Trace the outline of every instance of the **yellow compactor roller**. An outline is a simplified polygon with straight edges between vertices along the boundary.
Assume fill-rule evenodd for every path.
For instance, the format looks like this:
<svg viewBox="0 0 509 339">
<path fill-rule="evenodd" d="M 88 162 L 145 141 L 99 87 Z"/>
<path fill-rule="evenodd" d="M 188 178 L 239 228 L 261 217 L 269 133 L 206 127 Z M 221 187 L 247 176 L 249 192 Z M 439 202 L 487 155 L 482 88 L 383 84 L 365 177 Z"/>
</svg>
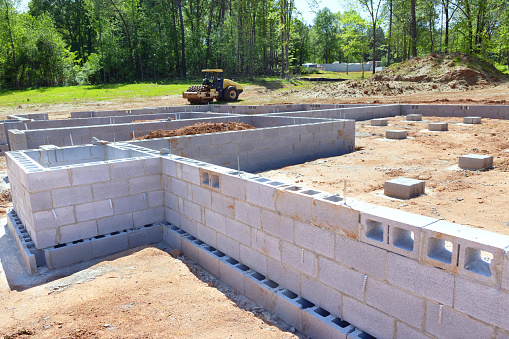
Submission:
<svg viewBox="0 0 509 339">
<path fill-rule="evenodd" d="M 203 85 L 198 85 L 190 86 L 187 91 L 183 93 L 183 98 L 187 99 L 192 104 L 201 104 L 210 103 L 214 100 L 236 101 L 238 97 L 243 91 L 243 87 L 239 84 L 231 80 L 225 79 L 223 77 L 223 69 L 203 69 L 204 76 Z"/>
</svg>

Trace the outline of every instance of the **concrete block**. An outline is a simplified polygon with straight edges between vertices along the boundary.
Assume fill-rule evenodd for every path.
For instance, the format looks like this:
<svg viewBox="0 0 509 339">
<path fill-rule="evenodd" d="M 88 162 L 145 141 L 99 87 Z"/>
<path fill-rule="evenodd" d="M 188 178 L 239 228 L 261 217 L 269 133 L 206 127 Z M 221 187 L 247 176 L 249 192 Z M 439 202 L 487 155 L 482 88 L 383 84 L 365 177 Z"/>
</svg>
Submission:
<svg viewBox="0 0 509 339">
<path fill-rule="evenodd" d="M 149 209 L 151 207 L 156 207 L 163 206 L 164 204 L 164 192 L 161 190 L 157 190 L 159 191 L 154 191 L 147 193 L 147 197 L 149 205 Z"/>
<path fill-rule="evenodd" d="M 55 214 L 53 212 L 52 210 L 41 211 L 33 213 L 33 227 L 35 231 L 39 231 L 45 229 L 52 228 L 64 225 L 71 224 L 76 222 L 74 215 L 74 206 L 68 206 L 66 207 L 56 208 L 54 209 Z M 55 215 L 56 214 L 57 218 L 55 220 Z"/>
<path fill-rule="evenodd" d="M 385 182 L 384 187 L 384 194 L 388 196 L 400 199 L 408 199 L 424 194 L 425 190 L 425 180 L 419 180 L 408 178 L 400 177 L 398 178 L 392 179 Z"/>
<path fill-rule="evenodd" d="M 70 186 L 70 174 L 69 170 L 63 169 L 56 170 L 46 170 L 39 172 L 35 172 L 27 174 L 27 187 L 28 191 L 32 192 Z"/>
<path fill-rule="evenodd" d="M 338 196 L 333 195 L 329 196 L 323 196 L 313 200 L 312 213 L 312 223 L 318 226 L 332 231 L 335 233 L 352 238 L 358 238 L 359 234 L 359 212 L 352 208 L 345 205 L 343 200 Z"/>
<path fill-rule="evenodd" d="M 388 253 L 388 262 L 387 281 L 402 288 L 421 296 L 436 301 L 445 305 L 452 306 L 454 291 L 454 275 L 438 268 L 429 266 L 422 264 L 415 260 L 409 259 L 393 253 Z"/>
<path fill-rule="evenodd" d="M 128 180 L 116 180 L 114 181 L 110 181 L 92 184 L 92 190 L 94 201 L 103 200 L 111 198 L 115 198 L 124 196 L 128 195 L 129 188 L 129 184 Z"/>
<path fill-rule="evenodd" d="M 281 213 L 304 222 L 312 221 L 312 204 L 313 200 L 311 196 L 297 193 L 300 191 L 307 191 L 301 187 L 293 186 L 289 186 L 291 187 L 279 188 L 276 191 L 276 210 Z"/>
<path fill-rule="evenodd" d="M 500 339 L 509 339 L 509 331 L 498 330 L 497 333 L 497 337 L 495 338 Z"/>
<path fill-rule="evenodd" d="M 201 181 L 200 174 L 200 168 L 186 163 L 181 163 L 180 166 L 177 166 L 177 177 L 183 180 L 191 183 L 196 185 L 200 185 Z"/>
<path fill-rule="evenodd" d="M 416 296 L 376 279 L 368 279 L 366 289 L 366 303 L 381 311 L 409 324 L 415 327 L 421 327 L 424 320 L 425 312 L 425 299 Z"/>
<path fill-rule="evenodd" d="M 319 307 L 313 307 L 311 308 L 307 308 L 301 311 L 302 325 L 304 332 L 310 335 L 314 338 L 340 338 L 347 335 L 355 330 L 354 326 L 343 320 L 329 314 L 329 312 Z"/>
<path fill-rule="evenodd" d="M 240 260 L 240 243 L 227 236 L 220 233 L 217 233 L 217 249 L 222 252 L 236 260 Z"/>
<path fill-rule="evenodd" d="M 423 330 L 418 330 L 398 321 L 396 323 L 396 338 L 399 339 L 406 339 L 410 338 L 415 339 L 429 339 L 430 337 L 426 335 L 421 332 Z M 421 327 L 420 325 L 419 328 Z"/>
<path fill-rule="evenodd" d="M 128 249 L 128 237 L 127 233 L 123 232 L 118 234 L 112 235 L 107 235 L 103 237 L 97 238 L 92 239 L 91 243 L 93 256 L 94 258 L 101 257 L 109 255 L 123 251 Z"/>
<path fill-rule="evenodd" d="M 234 219 L 235 213 L 234 200 L 223 195 L 219 193 L 213 192 L 212 193 L 212 210 L 229 217 Z"/>
<path fill-rule="evenodd" d="M 96 220 L 92 220 L 65 226 L 62 226 L 58 228 L 57 234 L 60 238 L 58 243 L 66 243 L 78 240 L 86 239 L 91 238 L 98 235 L 98 229 Z"/>
<path fill-rule="evenodd" d="M 230 237 L 248 246 L 251 246 L 251 229 L 249 226 L 230 218 L 226 218 L 226 234 Z"/>
<path fill-rule="evenodd" d="M 53 228 L 36 231 L 32 231 L 31 229 L 27 227 L 27 229 L 37 249 L 42 249 L 57 245 L 57 240 L 56 228 Z"/>
<path fill-rule="evenodd" d="M 200 205 L 184 199 L 183 210 L 183 214 L 189 219 L 194 220 L 198 222 L 202 222 L 202 216 L 201 209 Z"/>
<path fill-rule="evenodd" d="M 96 219 L 113 215 L 113 211 L 108 200 L 104 200 L 98 201 L 82 204 L 75 207 L 76 213 L 76 218 L 78 222 L 89 220 Z"/>
<path fill-rule="evenodd" d="M 443 308 L 441 322 L 439 322 L 439 304 L 428 301 L 426 306 L 427 312 L 426 311 L 427 316 L 425 328 L 427 333 L 428 333 L 435 337 L 444 338 L 493 338 L 495 333 L 494 329 L 482 323 L 453 310 L 445 305 Z"/>
<path fill-rule="evenodd" d="M 394 337 L 395 319 L 389 317 L 378 310 L 361 303 L 349 297 L 343 296 L 343 319 L 353 324 L 357 328 L 359 328 L 371 335 L 381 339 Z"/>
<path fill-rule="evenodd" d="M 275 197 L 276 188 L 263 182 L 272 182 L 268 179 L 264 178 L 260 178 L 255 180 L 246 180 L 246 199 L 248 202 L 270 210 L 275 210 L 275 202 L 274 195 Z"/>
<path fill-rule="evenodd" d="M 32 212 L 35 212 L 50 209 L 52 208 L 51 191 L 52 190 L 49 190 L 45 191 L 41 191 L 34 193 L 29 193 L 30 204 L 30 208 Z M 12 182 L 11 180 L 11 184 L 12 186 Z"/>
<path fill-rule="evenodd" d="M 177 249 L 181 250 L 181 237 L 185 232 L 177 227 L 178 226 L 173 225 L 169 224 L 171 225 L 166 225 L 162 226 L 163 232 L 163 242 L 165 243 L 173 249 Z"/>
<path fill-rule="evenodd" d="M 110 180 L 110 177 L 108 164 L 101 165 L 87 166 L 71 168 L 70 171 L 71 175 L 72 185 L 84 185 L 93 183 L 102 182 Z"/>
<path fill-rule="evenodd" d="M 386 126 L 388 125 L 388 121 L 387 118 L 379 118 L 375 119 L 372 119 L 370 120 L 371 126 Z"/>
<path fill-rule="evenodd" d="M 156 243 L 162 241 L 162 225 L 151 225 L 149 226 L 145 226 L 138 229 L 130 230 L 127 232 L 128 238 L 128 244 L 129 248 L 132 248 L 144 245 Z"/>
<path fill-rule="evenodd" d="M 216 231 L 221 233 L 226 234 L 226 227 L 225 216 L 208 209 L 205 209 L 205 222 L 204 222 L 206 226 Z"/>
<path fill-rule="evenodd" d="M 502 285 L 501 283 L 502 288 L 508 290 L 509 292 L 509 254 L 506 254 L 503 261 L 503 266 L 502 281 Z"/>
<path fill-rule="evenodd" d="M 276 288 L 270 288 L 268 285 L 264 284 L 265 276 L 257 272 L 250 271 L 244 281 L 245 291 L 245 296 L 257 304 L 263 307 L 272 312 L 274 308 L 276 296 Z"/>
<path fill-rule="evenodd" d="M 481 117 L 476 117 L 471 116 L 467 117 L 464 117 L 463 119 L 463 123 L 466 124 L 481 124 Z"/>
<path fill-rule="evenodd" d="M 409 114 L 406 116 L 406 120 L 409 121 L 422 121 L 422 114 Z"/>
<path fill-rule="evenodd" d="M 245 294 L 244 281 L 246 279 L 245 275 L 245 271 L 243 271 L 238 267 L 244 268 L 246 271 L 250 269 L 247 266 L 240 264 L 235 260 L 231 258 L 228 258 L 223 261 L 219 261 L 220 280 L 232 288 L 236 290 L 241 294 Z M 228 261 L 237 262 L 237 265 L 233 265 L 228 263 Z"/>
<path fill-rule="evenodd" d="M 294 269 L 289 266 L 283 264 L 279 261 L 268 257 L 267 260 L 267 265 L 268 269 L 267 278 L 268 278 L 297 293 L 300 293 L 300 272 Z"/>
<path fill-rule="evenodd" d="M 204 246 L 199 248 L 198 256 L 200 257 L 198 262 L 200 266 L 213 275 L 219 278 L 220 276 L 220 259 L 210 251 L 215 249 L 210 246 Z"/>
<path fill-rule="evenodd" d="M 429 123 L 428 126 L 428 130 L 433 131 L 448 131 L 448 123 L 442 122 L 437 122 L 433 123 Z"/>
<path fill-rule="evenodd" d="M 197 263 L 199 262 L 199 252 L 200 250 L 198 246 L 194 241 L 197 238 L 188 236 L 188 237 L 184 236 L 181 240 L 182 252 L 183 252 L 185 256 L 194 261 Z"/>
<path fill-rule="evenodd" d="M 455 301 L 454 308 L 459 311 L 488 323 L 505 329 L 509 329 L 509 318 L 504 311 L 509 303 L 509 293 L 495 287 L 482 284 L 466 279 L 462 277 L 458 277 L 456 281 Z"/>
<path fill-rule="evenodd" d="M 291 290 L 286 289 L 278 290 L 274 303 L 274 313 L 275 313 L 288 324 L 294 327 L 300 331 L 302 331 L 301 318 L 301 304 L 297 303 L 299 296 Z"/>
<path fill-rule="evenodd" d="M 138 227 L 143 226 L 154 223 L 164 220 L 164 209 L 161 205 L 160 207 L 153 208 L 145 210 L 133 212 L 133 217 L 134 227 Z"/>
<path fill-rule="evenodd" d="M 319 260 L 320 269 L 319 276 L 319 280 L 329 286 L 348 295 L 352 296 L 360 300 L 364 300 L 364 293 L 362 289 L 364 278 L 363 274 L 345 267 L 333 261 L 320 257 Z"/>
<path fill-rule="evenodd" d="M 220 174 L 220 190 L 224 195 L 232 197 L 238 199 L 242 200 L 246 200 L 246 184 L 247 180 L 244 178 L 240 178 L 236 176 L 224 174 Z"/>
<path fill-rule="evenodd" d="M 406 139 L 407 137 L 407 131 L 405 130 L 386 130 L 386 138 L 389 139 Z"/>
<path fill-rule="evenodd" d="M 111 163 L 109 165 L 110 172 L 110 176 L 112 180 L 119 179 L 130 178 L 138 176 L 144 173 L 144 162 L 143 158 L 138 160 L 126 160 L 121 162 L 117 162 Z"/>
<path fill-rule="evenodd" d="M 112 199 L 113 209 L 116 215 L 129 213 L 135 211 L 144 210 L 148 208 L 148 202 L 144 198 L 142 193 L 134 195 L 116 198 Z M 109 200 L 105 200 L 108 204 L 108 208 L 110 208 L 109 204 Z"/>
<path fill-rule="evenodd" d="M 257 229 L 261 229 L 261 210 L 259 207 L 251 205 L 241 201 L 235 200 L 235 218 L 240 221 L 248 225 Z"/>
<path fill-rule="evenodd" d="M 211 208 L 212 200 L 211 191 L 207 188 L 202 187 L 194 185 L 190 185 L 191 189 L 191 197 L 190 195 L 191 200 L 201 206 L 209 209 Z"/>
<path fill-rule="evenodd" d="M 161 174 L 162 172 L 162 163 L 161 158 L 157 157 L 153 158 L 144 160 L 144 163 L 145 175 L 154 174 Z"/>
<path fill-rule="evenodd" d="M 487 169 L 493 167 L 493 156 L 485 155 L 473 154 L 464 155 L 459 157 L 459 161 L 458 166 L 461 168 L 471 170 L 478 170 Z"/>
<path fill-rule="evenodd" d="M 51 192 L 53 204 L 53 207 L 61 207 L 91 202 L 93 200 L 92 195 L 92 189 L 91 185 L 86 185 L 82 186 L 72 186 L 67 188 L 63 188 L 52 190 Z"/>
<path fill-rule="evenodd" d="M 161 175 L 156 174 L 154 175 L 147 175 L 139 177 L 129 179 L 129 194 L 133 195 L 139 193 L 152 191 L 156 190 L 160 190 L 162 186 L 161 181 Z"/>
<path fill-rule="evenodd" d="M 217 246 L 216 240 L 216 236 L 217 232 L 214 230 L 200 223 L 197 223 L 197 237 L 209 245 L 215 247 Z"/>
<path fill-rule="evenodd" d="M 369 275 L 378 277 L 382 279 L 386 279 L 387 251 L 365 243 L 336 235 L 335 260 L 345 266 L 354 268 L 356 270 Z"/>
<path fill-rule="evenodd" d="M 252 248 L 260 252 L 277 260 L 281 261 L 281 255 L 280 240 L 274 237 L 270 236 L 263 232 L 257 229 L 252 229 L 251 242 Z"/>
<path fill-rule="evenodd" d="M 127 214 L 117 215 L 100 219 L 97 220 L 97 226 L 99 234 L 107 234 L 111 233 L 125 230 L 133 228 L 133 220 L 132 213 L 125 213 Z"/>
<path fill-rule="evenodd" d="M 310 251 L 318 253 L 330 258 L 334 257 L 334 245 L 335 237 L 334 233 L 311 224 L 305 224 L 299 221 L 295 221 L 295 244 Z"/>
<path fill-rule="evenodd" d="M 288 217 L 263 209 L 262 212 L 262 226 L 263 231 L 282 239 L 292 242 L 294 241 L 294 221 Z"/>
<path fill-rule="evenodd" d="M 86 240 L 77 243 L 63 244 L 58 246 L 45 249 L 44 252 L 47 265 L 48 269 L 52 269 L 67 266 L 74 264 L 78 262 L 89 260 L 93 258 L 92 247 L 90 240 Z"/>
<path fill-rule="evenodd" d="M 316 305 L 325 309 L 333 314 L 337 316 L 341 314 L 341 304 L 342 302 L 341 293 L 320 282 L 309 278 L 305 276 L 301 276 L 301 296 L 311 301 Z"/>
<path fill-rule="evenodd" d="M 283 241 L 282 244 L 282 262 L 307 275 L 317 278 L 318 274 L 318 265 L 317 258 L 315 254 L 309 251 L 290 243 Z"/>
<path fill-rule="evenodd" d="M 184 181 L 171 177 L 171 188 L 169 192 L 177 196 L 187 199 L 189 195 L 188 196 L 189 192 L 190 188 L 189 189 L 189 184 Z"/>
<path fill-rule="evenodd" d="M 421 229 L 438 221 L 437 219 L 432 218 L 410 213 L 390 208 L 363 203 L 352 200 L 350 203 L 353 207 L 361 212 L 361 216 L 360 220 L 361 226 L 361 241 L 380 247 L 405 256 L 418 259 L 420 252 Z"/>
<path fill-rule="evenodd" d="M 266 276 L 267 274 L 267 260 L 266 256 L 254 250 L 250 247 L 240 244 L 240 257 L 239 261 L 248 266 L 252 269 Z"/>
</svg>

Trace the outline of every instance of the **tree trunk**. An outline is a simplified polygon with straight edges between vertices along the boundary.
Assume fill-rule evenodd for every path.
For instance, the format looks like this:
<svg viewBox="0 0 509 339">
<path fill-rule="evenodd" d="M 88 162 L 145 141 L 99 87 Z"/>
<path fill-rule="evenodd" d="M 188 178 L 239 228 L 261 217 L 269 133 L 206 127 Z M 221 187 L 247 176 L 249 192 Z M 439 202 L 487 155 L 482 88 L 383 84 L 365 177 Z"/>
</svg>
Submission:
<svg viewBox="0 0 509 339">
<path fill-rule="evenodd" d="M 14 76 L 15 80 L 16 88 L 19 88 L 18 75 L 17 65 L 16 60 L 16 53 L 14 44 L 10 18 L 9 13 L 9 5 L 6 1 L 5 6 L 5 16 L 7 24 L 8 31 L 11 48 L 12 52 L 14 69 Z"/>
<path fill-rule="evenodd" d="M 372 73 L 375 74 L 376 55 L 376 22 L 377 21 L 373 20 L 373 39 L 372 54 L 372 58 L 373 62 L 372 67 Z"/>
<path fill-rule="evenodd" d="M 181 68 L 182 76 L 186 78 L 186 72 L 185 51 L 185 36 L 183 18 L 182 11 L 181 0 L 177 0 L 177 3 L 180 21 L 181 31 Z"/>
<path fill-rule="evenodd" d="M 416 18 L 416 0 L 411 0 L 411 39 L 412 53 L 413 57 L 417 57 L 417 39 Z"/>
<path fill-rule="evenodd" d="M 391 62 L 391 47 L 392 39 L 391 41 L 392 33 L 392 24 L 393 8 L 393 4 L 392 0 L 389 0 L 389 32 L 388 41 L 387 60 L 387 66 L 389 66 Z"/>
</svg>

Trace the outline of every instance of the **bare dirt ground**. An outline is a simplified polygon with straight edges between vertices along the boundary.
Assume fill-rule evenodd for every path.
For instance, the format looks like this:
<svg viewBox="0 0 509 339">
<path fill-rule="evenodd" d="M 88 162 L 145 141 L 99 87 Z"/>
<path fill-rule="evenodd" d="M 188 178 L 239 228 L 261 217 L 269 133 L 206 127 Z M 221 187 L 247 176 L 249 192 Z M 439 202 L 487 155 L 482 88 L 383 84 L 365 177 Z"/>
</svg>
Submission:
<svg viewBox="0 0 509 339">
<path fill-rule="evenodd" d="M 347 155 L 319 160 L 262 173 L 263 176 L 329 192 L 343 194 L 344 181 L 347 180 L 347 196 L 368 202 L 445 220 L 499 233 L 509 235 L 509 211 L 506 207 L 509 202 L 509 121 L 483 119 L 482 125 L 463 125 L 460 118 L 448 118 L 424 117 L 422 122 L 407 122 L 404 117 L 389 118 L 389 126 L 377 127 L 371 126 L 369 121 L 356 123 L 356 151 Z M 426 181 L 426 194 L 409 200 L 392 199 L 383 195 L 383 182 L 398 177 L 407 177 Z M 458 157 L 469 153 L 494 155 L 494 168 L 487 171 L 469 171 L 458 168 Z M 403 140 L 389 140 L 384 138 L 386 129 L 406 129 L 410 138 Z M 449 122 L 449 132 L 431 132 L 427 130 L 427 121 Z"/>
<path fill-rule="evenodd" d="M 136 138 L 136 140 L 141 140 L 157 138 L 180 136 L 200 134 L 213 133 L 223 132 L 230 131 L 238 131 L 252 129 L 256 128 L 248 124 L 242 123 L 228 122 L 226 123 L 199 123 L 192 125 L 173 130 L 159 130 L 153 131 L 147 135 L 141 136 Z"/>
<path fill-rule="evenodd" d="M 90 267 L 70 275 L 24 290 L 0 293 L 0 337 L 6 338 L 261 338 L 298 338 L 289 328 L 278 324 L 278 320 L 204 271 L 194 263 L 183 257 L 174 258 L 165 250 L 155 247 L 142 247 L 109 257 Z"/>
</svg>

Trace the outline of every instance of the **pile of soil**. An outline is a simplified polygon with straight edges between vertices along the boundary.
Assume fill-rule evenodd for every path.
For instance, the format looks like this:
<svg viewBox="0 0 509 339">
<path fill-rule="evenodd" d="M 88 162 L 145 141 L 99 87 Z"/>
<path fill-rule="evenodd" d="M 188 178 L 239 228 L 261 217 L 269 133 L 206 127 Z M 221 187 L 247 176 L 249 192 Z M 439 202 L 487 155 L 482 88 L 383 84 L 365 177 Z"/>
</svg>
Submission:
<svg viewBox="0 0 509 339">
<path fill-rule="evenodd" d="M 425 82 L 432 83 L 448 83 L 452 89 L 454 85 L 464 86 L 487 85 L 497 85 L 502 80 L 507 80 L 507 76 L 489 63 L 472 56 L 460 53 L 454 53 L 449 55 L 431 54 L 423 58 L 417 57 L 398 64 L 395 64 L 383 71 L 375 74 L 370 80 L 377 81 L 395 81 L 414 82 L 421 83 Z"/>
<path fill-rule="evenodd" d="M 136 140 L 141 140 L 157 138 L 170 137 L 190 135 L 212 133 L 231 131 L 240 131 L 244 130 L 255 129 L 256 128 L 248 124 L 242 123 L 229 122 L 227 123 L 199 123 L 192 125 L 173 130 L 160 130 L 152 131 L 150 134 L 136 138 Z"/>
<path fill-rule="evenodd" d="M 317 98 L 321 99 L 330 98 L 361 97 L 371 96 L 383 97 L 426 92 L 464 91 L 495 87 L 509 80 L 507 75 L 497 70 L 493 65 L 466 54 L 455 53 L 448 55 L 431 54 L 423 58 L 417 57 L 401 63 L 392 65 L 385 70 L 377 73 L 368 79 L 362 80 L 352 80 L 333 85 L 327 84 L 318 85 L 305 90 L 297 89 L 279 92 L 279 96 L 288 97 L 296 95 L 302 98 Z"/>
</svg>

